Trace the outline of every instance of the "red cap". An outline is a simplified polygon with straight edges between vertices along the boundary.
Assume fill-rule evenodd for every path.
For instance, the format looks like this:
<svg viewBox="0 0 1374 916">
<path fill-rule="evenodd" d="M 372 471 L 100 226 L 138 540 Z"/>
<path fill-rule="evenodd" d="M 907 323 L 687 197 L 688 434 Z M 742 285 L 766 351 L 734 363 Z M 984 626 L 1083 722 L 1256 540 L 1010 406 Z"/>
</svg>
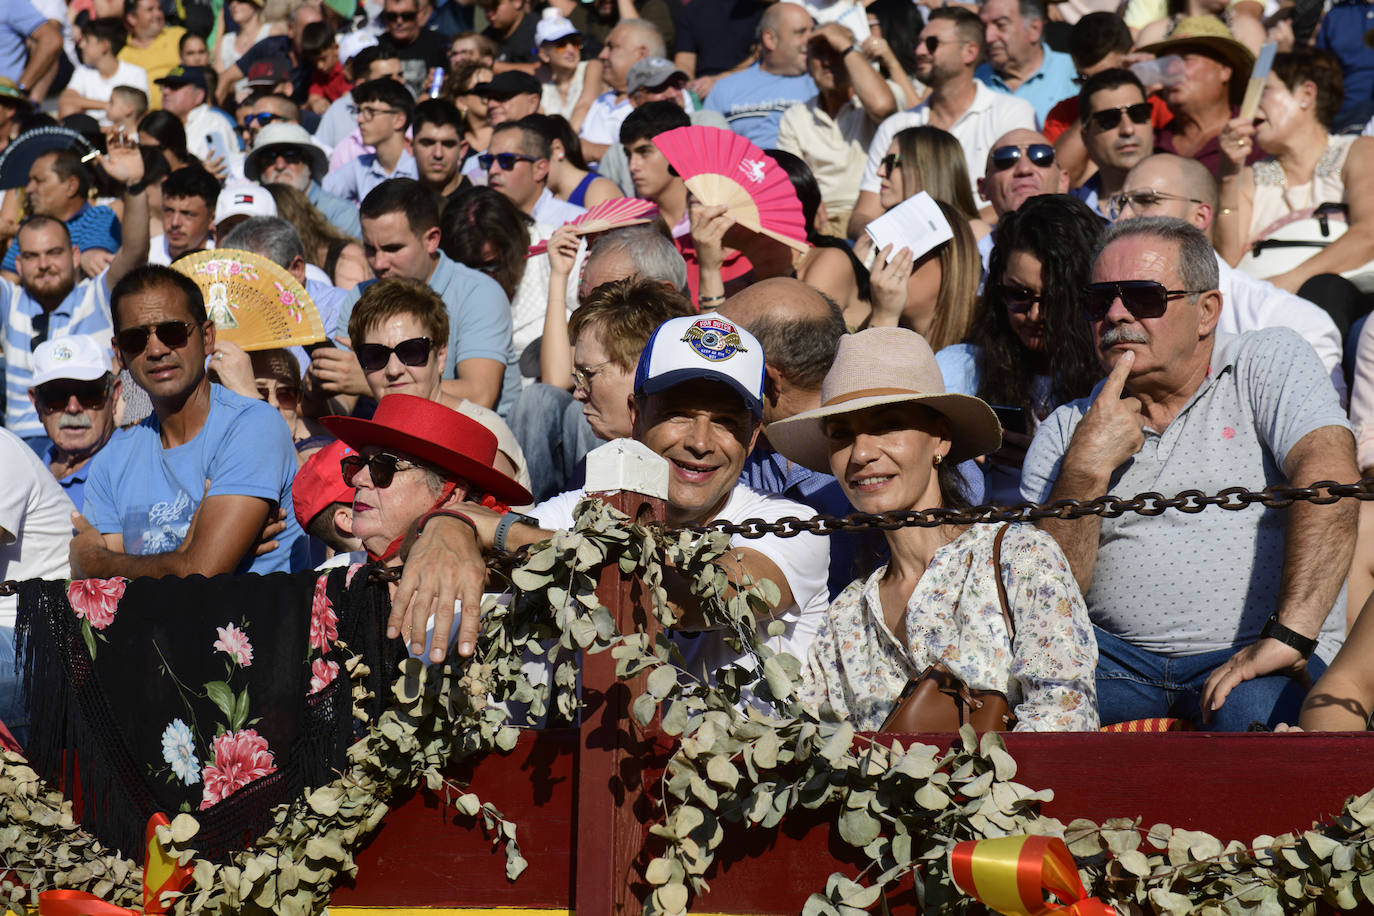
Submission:
<svg viewBox="0 0 1374 916">
<path fill-rule="evenodd" d="M 297 472 L 292 485 L 292 497 L 295 516 L 302 529 L 307 529 L 310 522 L 331 504 L 338 502 L 352 506 L 355 489 L 344 484 L 340 462 L 345 455 L 355 454 L 354 450 L 339 440 L 335 440 L 312 456 Z"/>
</svg>

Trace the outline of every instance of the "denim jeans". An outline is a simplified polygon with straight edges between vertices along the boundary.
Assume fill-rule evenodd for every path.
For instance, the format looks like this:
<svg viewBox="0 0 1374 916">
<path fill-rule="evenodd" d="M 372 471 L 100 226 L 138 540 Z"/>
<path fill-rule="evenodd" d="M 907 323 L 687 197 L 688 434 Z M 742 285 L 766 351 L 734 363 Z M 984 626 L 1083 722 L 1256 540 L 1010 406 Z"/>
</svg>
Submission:
<svg viewBox="0 0 1374 916">
<path fill-rule="evenodd" d="M 1271 728 L 1280 723 L 1295 723 L 1307 689 L 1284 674 L 1261 677 L 1236 685 L 1205 727 L 1201 722 L 1200 692 L 1208 676 L 1239 650 L 1230 648 L 1197 655 L 1174 657 L 1153 654 L 1094 626 L 1099 653 L 1096 681 L 1100 716 L 1103 725 L 1143 718 L 1179 717 L 1212 731 L 1245 731 L 1255 720 Z M 1307 670 L 1315 682 L 1327 665 L 1315 655 L 1307 661 Z"/>
<path fill-rule="evenodd" d="M 0 626 L 0 719 L 22 745 L 28 740 L 28 718 L 22 694 L 22 679 L 15 665 L 15 636 L 13 627 Z"/>
<path fill-rule="evenodd" d="M 587 452 L 603 443 L 592 431 L 582 412 L 582 404 L 574 399 L 569 391 L 542 383 L 535 383 L 524 388 L 516 399 L 506 420 L 520 444 L 525 456 L 531 480 L 531 491 L 536 504 L 569 489 L 575 471 Z"/>
</svg>

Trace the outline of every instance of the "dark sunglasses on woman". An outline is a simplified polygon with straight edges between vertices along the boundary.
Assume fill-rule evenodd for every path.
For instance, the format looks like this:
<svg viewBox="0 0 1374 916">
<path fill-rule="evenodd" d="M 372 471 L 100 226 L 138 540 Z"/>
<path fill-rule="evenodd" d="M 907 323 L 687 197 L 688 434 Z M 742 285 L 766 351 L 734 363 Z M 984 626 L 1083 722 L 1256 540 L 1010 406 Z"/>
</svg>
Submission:
<svg viewBox="0 0 1374 916">
<path fill-rule="evenodd" d="M 123 354 L 136 356 L 145 350 L 151 336 L 155 334 L 160 342 L 167 347 L 175 350 L 185 346 L 196 325 L 186 321 L 166 321 L 152 325 L 138 326 L 121 329 L 115 336 L 116 342 Z"/>
<path fill-rule="evenodd" d="M 1055 152 L 1053 147 L 1047 144 L 1035 143 L 1023 148 L 1011 145 L 999 147 L 993 150 L 991 160 L 994 171 L 1003 171 L 1012 167 L 1022 158 L 1023 154 L 1027 156 L 1032 164 L 1038 167 L 1049 167 L 1055 163 Z"/>
<path fill-rule="evenodd" d="M 357 347 L 356 354 L 360 365 L 365 372 L 373 372 L 385 368 L 393 352 L 403 365 L 414 367 L 425 365 L 429 359 L 431 343 L 427 336 L 403 340 L 394 347 L 373 343 L 366 343 Z"/>
<path fill-rule="evenodd" d="M 1165 313 L 1168 301 L 1188 295 L 1196 295 L 1207 290 L 1168 290 L 1163 284 L 1150 280 L 1130 280 L 1094 283 L 1085 288 L 1084 312 L 1088 320 L 1095 323 L 1105 319 L 1115 301 L 1119 298 L 1129 313 L 1136 319 L 1148 319 L 1160 317 Z"/>
<path fill-rule="evenodd" d="M 396 473 L 400 471 L 420 468 L 421 466 L 384 452 L 365 459 L 356 454 L 349 454 L 340 459 L 342 475 L 345 486 L 354 487 L 354 480 L 364 466 L 368 467 L 373 486 L 378 489 L 384 489 L 390 486 Z"/>
<path fill-rule="evenodd" d="M 1003 287 L 1002 296 L 1004 305 L 1009 311 L 1021 314 L 1028 313 L 1034 305 L 1042 301 L 1041 295 L 1025 287 L 1013 286 Z"/>
<path fill-rule="evenodd" d="M 1091 122 L 1100 130 L 1106 131 L 1116 129 L 1122 121 L 1123 113 L 1133 124 L 1142 125 L 1149 123 L 1152 116 L 1152 107 L 1147 101 L 1127 106 L 1122 106 L 1095 111 L 1090 116 Z"/>
</svg>

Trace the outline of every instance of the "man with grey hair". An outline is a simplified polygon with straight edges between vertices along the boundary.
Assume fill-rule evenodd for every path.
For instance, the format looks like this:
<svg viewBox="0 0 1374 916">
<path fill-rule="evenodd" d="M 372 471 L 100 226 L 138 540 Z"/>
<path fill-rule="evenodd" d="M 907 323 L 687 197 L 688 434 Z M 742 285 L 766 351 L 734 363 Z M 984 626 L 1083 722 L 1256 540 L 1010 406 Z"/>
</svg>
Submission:
<svg viewBox="0 0 1374 916">
<path fill-rule="evenodd" d="M 985 28 L 986 60 L 977 70 L 976 77 L 995 89 L 1010 93 L 1031 103 L 1035 110 L 1038 123 L 1042 123 L 1049 112 L 1060 100 L 1076 94 L 1076 69 L 1070 55 L 1050 49 L 1043 41 L 1044 26 L 1048 18 L 1044 0 L 985 0 L 979 14 Z"/>
<path fill-rule="evenodd" d="M 759 60 L 753 66 L 719 80 L 708 95 L 705 107 L 724 116 L 732 129 L 763 149 L 776 148 L 779 123 L 783 114 L 791 105 L 806 102 L 817 94 L 816 84 L 808 72 L 807 49 L 812 33 L 811 14 L 799 4 L 780 2 L 767 7 L 759 22 Z"/>
<path fill-rule="evenodd" d="M 521 363 L 533 362 L 533 354 L 539 353 L 539 369 L 525 371 L 546 380 L 524 387 L 506 419 L 520 443 L 530 470 L 531 490 L 537 502 L 568 489 L 586 453 L 602 443 L 584 416 L 583 405 L 566 386 L 577 371 L 572 362 L 572 345 L 565 321 L 555 334 L 546 321 L 546 336 L 529 345 Z M 595 289 L 607 283 L 631 277 L 658 282 L 685 295 L 688 287 L 686 264 L 672 242 L 651 225 L 625 227 L 602 234 L 592 246 L 579 271 L 576 257 L 571 260 L 571 269 L 559 269 L 564 259 L 551 257 L 551 309 L 567 317 Z M 569 276 L 577 276 L 576 301 L 569 297 L 567 312 L 557 308 L 558 290 L 570 288 Z M 573 230 L 565 226 L 549 243 L 551 251 Z"/>
<path fill-rule="evenodd" d="M 1310 345 L 1286 327 L 1229 336 L 1216 330 L 1223 304 L 1214 252 L 1201 230 L 1179 219 L 1141 218 L 1113 224 L 1098 245 L 1085 310 L 1107 377 L 1090 396 L 1059 407 L 1038 429 L 1023 466 L 1022 495 L 1031 502 L 1197 489 L 1210 494 L 1235 485 L 1250 489 L 1356 478 L 1353 435 L 1323 366 Z M 1295 721 L 1303 696 L 1343 640 L 1344 581 L 1353 552 L 1358 507 L 1349 500 L 1322 506 L 1300 501 L 1284 513 L 1257 504 L 1240 511 L 1043 521 L 1041 526 L 1058 540 L 1085 595 L 1099 643 L 1098 698 L 1103 723 L 1173 715 L 1226 732 Z"/>
<path fill-rule="evenodd" d="M 663 58 L 666 53 L 665 41 L 659 31 L 650 21 L 642 19 L 623 19 L 608 35 L 598 58 L 603 66 L 602 79 L 609 89 L 596 98 L 588 111 L 579 134 L 584 158 L 590 163 L 599 160 L 611 146 L 618 142 L 620 126 L 633 107 L 628 97 L 627 82 L 630 69 L 636 62 L 648 58 Z"/>
</svg>

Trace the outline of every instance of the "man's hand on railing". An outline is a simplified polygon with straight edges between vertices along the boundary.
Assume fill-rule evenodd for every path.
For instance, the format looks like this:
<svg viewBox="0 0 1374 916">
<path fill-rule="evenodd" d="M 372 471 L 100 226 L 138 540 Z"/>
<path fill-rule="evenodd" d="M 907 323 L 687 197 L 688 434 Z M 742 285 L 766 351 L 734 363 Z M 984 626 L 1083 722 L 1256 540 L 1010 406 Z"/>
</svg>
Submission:
<svg viewBox="0 0 1374 916">
<path fill-rule="evenodd" d="M 444 660 L 455 613 L 455 601 L 460 602 L 461 616 L 459 624 L 458 655 L 473 655 L 478 635 L 487 569 L 474 528 L 463 521 L 449 517 L 438 516 L 429 520 L 410 549 L 392 600 L 391 612 L 387 622 L 387 638 L 405 637 L 413 654 L 421 655 L 424 651 L 429 620 L 433 618 L 434 628 L 430 661 L 436 663 Z"/>
</svg>

